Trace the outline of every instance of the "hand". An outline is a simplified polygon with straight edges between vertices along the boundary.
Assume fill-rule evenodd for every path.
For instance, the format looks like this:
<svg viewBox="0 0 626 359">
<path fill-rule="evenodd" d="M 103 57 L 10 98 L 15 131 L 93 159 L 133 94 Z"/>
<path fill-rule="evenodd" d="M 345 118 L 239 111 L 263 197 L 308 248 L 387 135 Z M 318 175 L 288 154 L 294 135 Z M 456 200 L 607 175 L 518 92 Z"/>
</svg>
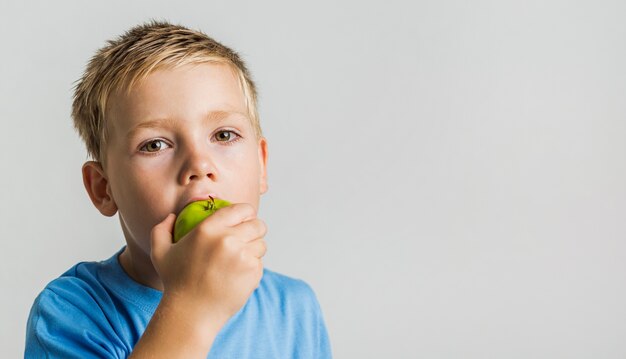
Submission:
<svg viewBox="0 0 626 359">
<path fill-rule="evenodd" d="M 262 258 L 266 252 L 266 244 L 263 238 L 267 230 L 265 223 L 256 217 L 256 213 L 253 206 L 241 203 L 222 208 L 203 221 L 176 244 L 171 243 L 175 215 L 171 214 L 153 228 L 151 235 L 151 260 L 164 286 L 164 298 L 174 298 L 180 305 L 184 305 L 199 315 L 199 319 L 215 320 L 216 315 L 225 321 L 239 311 L 259 284 L 263 274 Z"/>
</svg>

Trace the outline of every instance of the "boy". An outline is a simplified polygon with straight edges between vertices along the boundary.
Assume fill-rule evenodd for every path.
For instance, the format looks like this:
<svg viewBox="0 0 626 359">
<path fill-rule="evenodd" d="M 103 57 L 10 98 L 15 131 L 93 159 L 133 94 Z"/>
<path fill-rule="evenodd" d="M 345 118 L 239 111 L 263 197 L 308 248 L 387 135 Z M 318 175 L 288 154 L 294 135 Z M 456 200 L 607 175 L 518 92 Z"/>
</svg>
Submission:
<svg viewBox="0 0 626 359">
<path fill-rule="evenodd" d="M 320 308 L 312 290 L 305 282 L 287 277 L 263 268 L 262 259 L 266 251 L 264 223 L 256 217 L 260 197 L 266 190 L 267 143 L 261 132 L 256 106 L 256 90 L 246 66 L 235 52 L 201 33 L 163 22 L 154 21 L 133 28 L 97 52 L 75 90 L 72 116 L 76 127 L 94 161 L 87 161 L 82 168 L 83 182 L 93 204 L 105 216 L 118 215 L 127 245 L 106 261 L 79 263 L 47 285 L 35 301 L 28 320 L 25 356 L 29 358 L 287 358 L 331 358 L 330 345 Z M 219 210 L 173 245 L 172 234 L 175 217 L 188 203 L 209 197 L 225 199 L 234 204 Z"/>
</svg>

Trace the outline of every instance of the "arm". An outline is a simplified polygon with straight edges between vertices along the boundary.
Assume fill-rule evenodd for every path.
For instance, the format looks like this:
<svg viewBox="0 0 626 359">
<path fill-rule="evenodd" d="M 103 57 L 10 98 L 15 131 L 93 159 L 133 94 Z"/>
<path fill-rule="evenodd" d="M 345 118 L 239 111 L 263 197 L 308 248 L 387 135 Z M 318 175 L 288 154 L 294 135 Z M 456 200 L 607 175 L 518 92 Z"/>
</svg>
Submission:
<svg viewBox="0 0 626 359">
<path fill-rule="evenodd" d="M 216 315 L 212 318 L 202 318 L 194 313 L 193 305 L 177 299 L 164 296 L 144 333 L 129 358 L 205 358 L 209 352 L 215 338 L 221 328 L 228 319 L 225 315 Z"/>
<path fill-rule="evenodd" d="M 172 244 L 172 232 L 175 216 L 170 215 L 152 230 L 152 261 L 164 285 L 163 297 L 144 333 L 136 345 L 129 358 L 206 358 L 220 329 L 245 303 L 259 283 L 263 274 L 263 265 L 261 259 L 267 249 L 263 237 L 266 231 L 265 224 L 256 218 L 254 209 L 251 205 L 235 204 L 217 211 L 176 244 Z"/>
</svg>

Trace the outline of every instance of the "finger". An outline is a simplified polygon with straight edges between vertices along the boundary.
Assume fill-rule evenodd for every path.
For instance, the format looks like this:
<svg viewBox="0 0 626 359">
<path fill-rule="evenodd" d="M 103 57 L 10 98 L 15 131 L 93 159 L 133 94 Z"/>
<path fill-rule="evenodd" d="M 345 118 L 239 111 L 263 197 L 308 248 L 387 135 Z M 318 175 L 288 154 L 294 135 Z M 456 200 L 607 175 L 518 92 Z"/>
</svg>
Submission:
<svg viewBox="0 0 626 359">
<path fill-rule="evenodd" d="M 172 232 L 176 217 L 173 213 L 170 213 L 163 221 L 154 226 L 151 232 L 151 257 L 153 262 L 162 258 L 169 249 L 173 243 L 172 236 Z"/>
<path fill-rule="evenodd" d="M 247 203 L 236 203 L 229 206 L 220 209 L 215 212 L 210 218 L 215 221 L 219 221 L 230 227 L 235 226 L 246 221 L 256 218 L 256 212 L 255 208 L 251 205 Z"/>
<path fill-rule="evenodd" d="M 244 243 L 256 240 L 265 236 L 267 232 L 267 225 L 261 220 L 257 218 L 241 223 L 231 229 L 231 233 L 244 241 Z"/>
<path fill-rule="evenodd" d="M 266 255 L 267 249 L 267 245 L 265 240 L 261 238 L 250 242 L 246 245 L 246 249 L 250 255 L 254 256 L 256 258 L 261 258 Z"/>
</svg>

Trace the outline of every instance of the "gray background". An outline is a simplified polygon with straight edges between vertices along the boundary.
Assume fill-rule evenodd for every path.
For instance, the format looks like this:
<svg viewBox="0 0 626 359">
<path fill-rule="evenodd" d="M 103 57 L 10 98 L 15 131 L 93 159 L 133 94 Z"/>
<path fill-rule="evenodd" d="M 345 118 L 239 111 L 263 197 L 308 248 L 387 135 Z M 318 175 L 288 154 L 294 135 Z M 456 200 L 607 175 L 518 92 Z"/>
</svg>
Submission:
<svg viewBox="0 0 626 359">
<path fill-rule="evenodd" d="M 266 267 L 308 281 L 319 296 L 336 358 L 626 358 L 626 160 L 626 70 L 626 4 L 622 1 L 345 1 L 271 2 L 40 1 L 2 1 L 0 6 L 1 60 L 0 74 L 1 242 L 0 350 L 6 358 L 23 356 L 25 324 L 32 301 L 45 284 L 79 261 L 106 259 L 124 244 L 117 218 L 105 218 L 92 206 L 83 187 L 79 170 L 87 155 L 70 122 L 71 87 L 96 49 L 128 28 L 149 18 L 167 19 L 205 32 L 242 53 L 259 85 L 262 125 L 269 142 L 269 192 L 263 197 L 259 216 L 268 223 Z"/>
</svg>

